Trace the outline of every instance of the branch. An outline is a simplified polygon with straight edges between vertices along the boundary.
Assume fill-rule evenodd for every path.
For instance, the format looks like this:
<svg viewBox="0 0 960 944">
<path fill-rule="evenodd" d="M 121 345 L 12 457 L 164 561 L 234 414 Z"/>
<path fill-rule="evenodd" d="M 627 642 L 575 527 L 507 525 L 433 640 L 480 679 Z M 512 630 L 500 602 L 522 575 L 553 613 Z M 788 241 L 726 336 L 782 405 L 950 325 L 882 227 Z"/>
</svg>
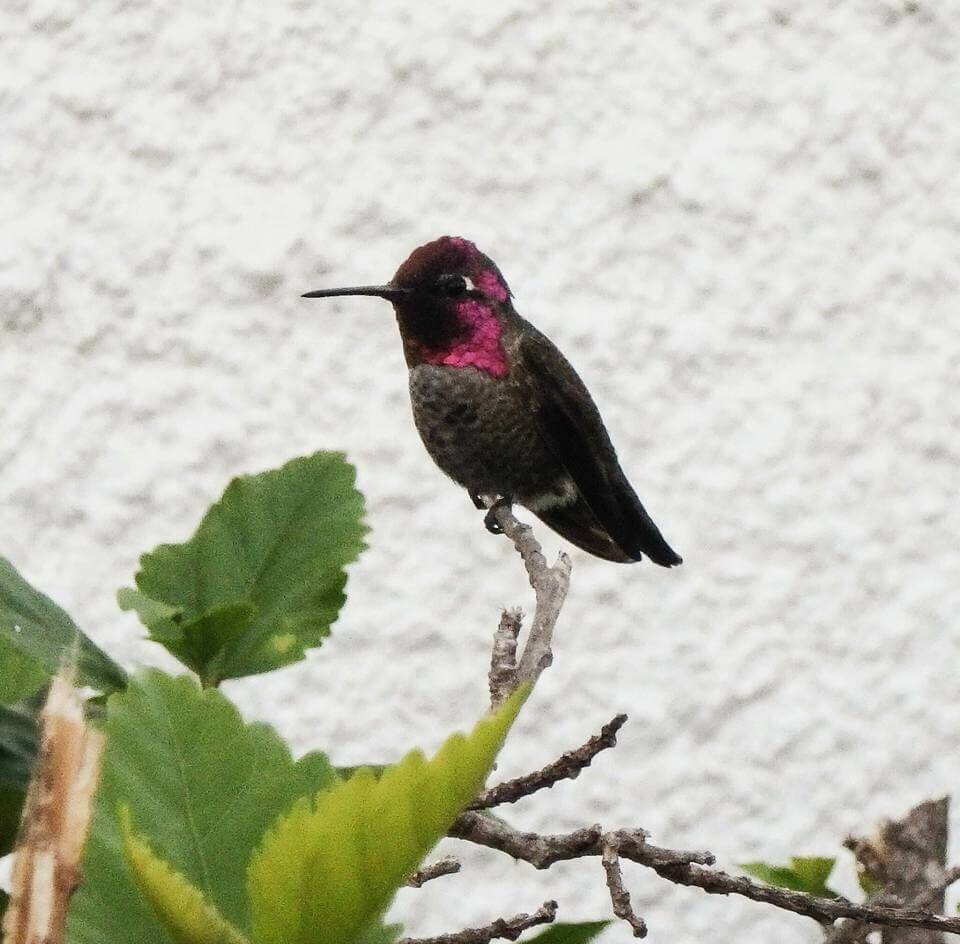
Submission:
<svg viewBox="0 0 960 944">
<path fill-rule="evenodd" d="M 603 845 L 602 862 L 610 895 L 614 915 L 624 920 L 631 926 L 634 937 L 641 938 L 645 937 L 647 933 L 646 923 L 635 912 L 632 907 L 630 895 L 624 886 L 618 851 L 615 845 L 607 843 Z"/>
<path fill-rule="evenodd" d="M 485 944 L 499 938 L 515 941 L 523 931 L 536 926 L 552 923 L 556 916 L 558 906 L 555 901 L 545 901 L 537 911 L 530 915 L 520 914 L 508 919 L 501 918 L 481 928 L 468 929 L 431 938 L 402 938 L 396 944 Z"/>
<path fill-rule="evenodd" d="M 26 797 L 13 869 L 11 896 L 3 922 L 4 944 L 64 944 L 67 906 L 81 879 L 80 864 L 92 813 L 93 797 L 98 781 L 105 736 L 87 724 L 83 714 L 83 701 L 74 687 L 75 668 L 65 666 L 52 681 L 40 719 L 40 751 Z"/>
<path fill-rule="evenodd" d="M 526 861 L 538 869 L 547 869 L 557 862 L 589 856 L 601 856 L 604 844 L 615 844 L 621 857 L 645 865 L 664 868 L 693 863 L 711 866 L 715 860 L 710 852 L 691 852 L 666 849 L 647 843 L 645 830 L 639 829 L 623 829 L 606 832 L 598 825 L 581 828 L 570 833 L 546 835 L 520 832 L 502 820 L 482 812 L 467 811 L 458 817 L 449 833 L 451 837 L 465 840 L 504 852 L 514 858 Z"/>
<path fill-rule="evenodd" d="M 520 614 L 516 611 L 505 611 L 497 632 L 494 649 L 495 666 L 491 666 L 490 685 L 494 709 L 498 706 L 507 695 L 523 682 L 535 683 L 541 674 L 552 662 L 552 635 L 569 588 L 572 563 L 567 554 L 561 552 L 554 567 L 548 566 L 541 547 L 529 526 L 521 523 L 507 506 L 488 496 L 481 496 L 502 531 L 510 538 L 523 561 L 535 598 L 535 610 L 529 634 L 519 658 L 513 666 L 506 665 L 502 657 L 498 663 L 498 645 L 502 654 L 508 649 L 507 635 L 516 624 L 516 633 L 519 633 Z"/>
<path fill-rule="evenodd" d="M 458 873 L 461 869 L 461 863 L 453 857 L 445 857 L 415 872 L 407 878 L 406 886 L 420 888 L 427 882 L 440 877 Z"/>
<path fill-rule="evenodd" d="M 518 608 L 502 611 L 501 619 L 495 634 L 489 674 L 489 687 L 492 710 L 503 703 L 516 686 L 516 657 L 518 637 L 522 626 L 522 611 Z"/>
<path fill-rule="evenodd" d="M 869 904 L 908 905 L 916 909 L 943 911 L 945 889 L 960 877 L 960 868 L 946 869 L 949 800 L 944 798 L 919 804 L 902 819 L 883 823 L 875 839 L 850 837 L 843 843 L 856 857 L 860 868 L 882 890 L 867 900 Z M 943 938 L 939 931 L 912 928 L 904 929 L 883 929 L 881 944 L 942 944 Z M 877 927 L 862 921 L 848 922 L 826 936 L 826 944 L 854 944 L 865 939 L 866 935 Z"/>
<path fill-rule="evenodd" d="M 619 714 L 601 728 L 600 732 L 577 749 L 564 753 L 559 759 L 532 773 L 499 784 L 482 792 L 467 809 L 478 810 L 515 802 L 540 790 L 550 788 L 559 781 L 576 779 L 584 768 L 588 767 L 596 755 L 616 745 L 616 735 L 627 720 L 626 714 Z"/>
<path fill-rule="evenodd" d="M 711 853 L 673 850 L 648 844 L 644 831 L 623 829 L 605 833 L 600 826 L 587 827 L 567 834 L 547 835 L 520 832 L 501 820 L 479 812 L 468 811 L 459 816 L 450 832 L 451 836 L 494 849 L 531 864 L 537 869 L 547 869 L 556 862 L 588 856 L 603 856 L 604 845 L 614 845 L 620 857 L 651 869 L 674 884 L 696 887 L 710 894 L 736 895 L 814 919 L 825 926 L 847 917 L 882 926 L 922 928 L 960 934 L 960 917 L 946 917 L 920 909 L 894 907 L 871 903 L 857 904 L 843 898 L 829 899 L 755 882 L 744 876 L 736 876 L 711 868 L 715 860 Z"/>
</svg>

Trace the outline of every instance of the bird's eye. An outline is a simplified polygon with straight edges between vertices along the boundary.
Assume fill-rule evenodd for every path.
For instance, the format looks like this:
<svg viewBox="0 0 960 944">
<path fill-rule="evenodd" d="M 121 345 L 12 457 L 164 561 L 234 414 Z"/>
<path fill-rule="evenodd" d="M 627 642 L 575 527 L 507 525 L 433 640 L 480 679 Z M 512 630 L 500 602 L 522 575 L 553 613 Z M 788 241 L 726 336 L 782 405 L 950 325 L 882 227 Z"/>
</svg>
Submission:
<svg viewBox="0 0 960 944">
<path fill-rule="evenodd" d="M 474 284 L 470 279 L 459 274 L 444 274 L 439 277 L 437 281 L 437 288 L 440 293 L 452 297 L 462 297 L 476 290 Z"/>
</svg>

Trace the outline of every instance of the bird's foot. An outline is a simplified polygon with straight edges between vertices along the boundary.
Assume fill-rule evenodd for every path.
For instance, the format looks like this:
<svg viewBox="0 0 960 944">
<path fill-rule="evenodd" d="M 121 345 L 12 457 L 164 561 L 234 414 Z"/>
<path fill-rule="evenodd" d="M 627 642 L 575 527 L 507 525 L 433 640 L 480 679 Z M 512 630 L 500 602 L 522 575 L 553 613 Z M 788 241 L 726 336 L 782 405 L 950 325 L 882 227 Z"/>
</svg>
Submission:
<svg viewBox="0 0 960 944">
<path fill-rule="evenodd" d="M 503 533 L 503 529 L 498 521 L 496 517 L 496 512 L 501 508 L 512 509 L 512 500 L 504 497 L 499 497 L 494 503 L 487 512 L 484 518 L 484 524 L 488 531 L 493 534 L 498 535 Z"/>
<path fill-rule="evenodd" d="M 481 510 L 485 509 L 487 507 L 486 503 L 478 492 L 468 490 L 468 494 L 476 509 Z"/>
</svg>

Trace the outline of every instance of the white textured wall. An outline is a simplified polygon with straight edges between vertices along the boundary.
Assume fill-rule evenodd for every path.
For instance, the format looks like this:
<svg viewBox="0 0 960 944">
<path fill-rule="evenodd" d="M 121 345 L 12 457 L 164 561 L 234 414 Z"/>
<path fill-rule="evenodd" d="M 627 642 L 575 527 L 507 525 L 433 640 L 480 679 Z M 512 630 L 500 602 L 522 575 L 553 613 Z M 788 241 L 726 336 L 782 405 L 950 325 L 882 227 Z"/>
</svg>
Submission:
<svg viewBox="0 0 960 944">
<path fill-rule="evenodd" d="M 632 715 L 615 757 L 514 814 L 520 823 L 557 830 L 591 822 L 644 824 L 661 843 L 711 847 L 725 862 L 836 850 L 842 835 L 960 783 L 958 478 L 960 331 L 956 304 L 960 258 L 960 6 L 929 2 L 453 3 L 67 2 L 7 0 L 0 9 L 0 323 L 1 327 L 0 548 L 126 663 L 160 658 L 111 600 L 147 547 L 185 538 L 229 478 L 323 446 L 348 450 L 368 499 L 372 547 L 352 572 L 349 603 L 329 643 L 304 666 L 227 687 L 249 715 L 273 719 L 301 747 L 331 745 L 339 762 L 386 758 L 472 720 L 483 707 L 485 660 L 500 605 L 529 601 L 516 559 L 423 453 L 410 419 L 401 351 L 388 307 L 376 301 L 301 302 L 304 289 L 387 278 L 412 247 L 443 232 L 469 236 L 502 265 L 522 311 L 566 349 L 593 390 L 636 486 L 687 563 L 676 572 L 575 558 L 574 583 L 550 670 L 501 765 L 515 773 L 578 743 L 619 709 Z M 568 919 L 607 914 L 600 866 L 580 861 L 543 875 L 489 856 L 460 876 L 402 896 L 398 909 L 412 933 L 437 932 L 559 898 Z M 751 905 L 676 889 L 631 868 L 628 882 L 658 941 L 814 941 L 815 928 Z"/>
</svg>

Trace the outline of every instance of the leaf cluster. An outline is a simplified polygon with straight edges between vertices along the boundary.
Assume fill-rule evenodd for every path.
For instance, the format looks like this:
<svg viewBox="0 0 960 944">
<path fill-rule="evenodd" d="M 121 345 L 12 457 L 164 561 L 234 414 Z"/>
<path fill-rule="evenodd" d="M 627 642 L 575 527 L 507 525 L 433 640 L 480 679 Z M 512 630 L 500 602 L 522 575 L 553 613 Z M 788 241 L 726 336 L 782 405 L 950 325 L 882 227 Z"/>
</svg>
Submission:
<svg viewBox="0 0 960 944">
<path fill-rule="evenodd" d="M 270 725 L 247 723 L 218 687 L 219 682 L 276 670 L 299 660 L 327 636 L 345 601 L 346 568 L 364 548 L 363 498 L 355 488 L 353 469 L 341 454 L 321 452 L 289 462 L 278 469 L 233 480 L 186 542 L 162 545 L 142 556 L 133 586 L 118 591 L 118 604 L 138 616 L 151 639 L 165 648 L 194 675 L 171 676 L 151 669 L 129 675 L 90 640 L 60 607 L 29 584 L 8 561 L 0 559 L 0 856 L 11 849 L 37 747 L 37 714 L 48 680 L 66 659 L 78 664 L 78 682 L 96 693 L 88 704 L 108 738 L 83 868 L 84 880 L 71 905 L 68 923 L 69 944 L 343 944 L 390 944 L 400 929 L 382 922 L 394 894 L 482 787 L 526 692 L 517 692 L 497 713 L 482 718 L 468 735 L 452 735 L 431 760 L 414 750 L 396 764 L 338 771 L 321 751 L 297 758 Z M 541 936 L 545 944 L 586 944 L 606 923 L 557 926 Z"/>
</svg>

